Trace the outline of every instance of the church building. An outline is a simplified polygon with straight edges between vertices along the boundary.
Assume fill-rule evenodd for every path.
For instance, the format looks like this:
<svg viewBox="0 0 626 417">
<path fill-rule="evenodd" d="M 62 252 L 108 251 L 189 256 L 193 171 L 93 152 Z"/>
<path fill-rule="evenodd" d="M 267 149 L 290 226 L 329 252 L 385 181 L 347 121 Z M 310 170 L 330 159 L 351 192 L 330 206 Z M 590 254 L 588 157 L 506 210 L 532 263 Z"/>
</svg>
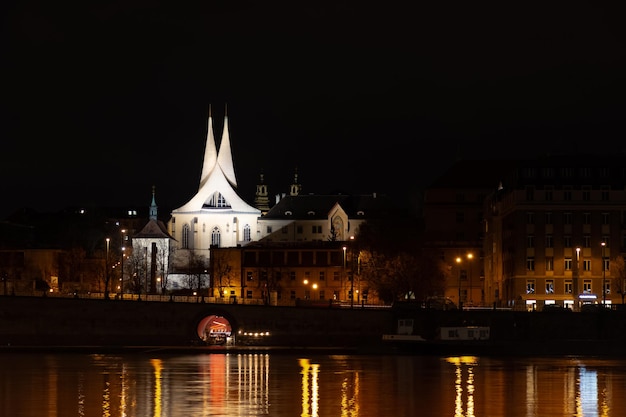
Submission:
<svg viewBox="0 0 626 417">
<path fill-rule="evenodd" d="M 168 232 L 174 240 L 171 261 L 170 283 L 181 282 L 195 274 L 201 282 L 208 279 L 211 250 L 217 248 L 232 248 L 243 247 L 253 242 L 269 245 L 273 244 L 347 241 L 355 236 L 359 225 L 367 219 L 379 215 L 389 207 L 389 199 L 375 193 L 367 195 L 302 195 L 297 170 L 288 193 L 277 194 L 274 205 L 270 206 L 269 192 L 262 173 L 256 189 L 255 207 L 247 203 L 238 193 L 229 130 L 228 115 L 224 115 L 224 125 L 218 149 L 213 128 L 212 114 L 209 108 L 204 158 L 198 191 L 186 204 L 172 211 L 168 226 Z"/>
<path fill-rule="evenodd" d="M 172 263 L 175 270 L 185 270 L 190 265 L 207 264 L 210 246 L 225 247 L 235 247 L 257 239 L 258 229 L 257 220 L 262 211 L 246 203 L 237 192 L 237 182 L 232 158 L 227 114 L 225 114 L 223 131 L 218 152 L 214 134 L 212 117 L 210 107 L 209 112 L 204 159 L 198 192 L 184 205 L 172 211 L 167 230 L 175 240 L 177 246 Z"/>
</svg>

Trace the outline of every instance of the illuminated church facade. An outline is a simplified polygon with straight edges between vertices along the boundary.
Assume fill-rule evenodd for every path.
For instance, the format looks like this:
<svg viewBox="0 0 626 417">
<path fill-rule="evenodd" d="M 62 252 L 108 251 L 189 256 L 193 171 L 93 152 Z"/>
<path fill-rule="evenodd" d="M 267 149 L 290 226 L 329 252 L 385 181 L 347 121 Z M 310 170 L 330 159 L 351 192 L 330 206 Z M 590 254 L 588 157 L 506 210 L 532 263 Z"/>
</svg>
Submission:
<svg viewBox="0 0 626 417">
<path fill-rule="evenodd" d="M 297 172 L 288 193 L 276 196 L 275 203 L 271 208 L 267 186 L 261 174 L 253 206 L 245 201 L 238 193 L 231 146 L 228 117 L 225 113 L 219 147 L 214 133 L 212 115 L 209 109 L 205 150 L 198 192 L 185 203 L 172 211 L 167 230 L 174 240 L 171 255 L 171 282 L 181 281 L 183 276 L 203 268 L 208 275 L 211 248 L 232 248 L 243 247 L 254 242 L 268 244 L 303 243 L 336 241 L 347 241 L 355 236 L 359 225 L 366 220 L 367 215 L 383 203 L 384 199 L 375 194 L 358 196 L 338 195 L 302 195 Z"/>
</svg>

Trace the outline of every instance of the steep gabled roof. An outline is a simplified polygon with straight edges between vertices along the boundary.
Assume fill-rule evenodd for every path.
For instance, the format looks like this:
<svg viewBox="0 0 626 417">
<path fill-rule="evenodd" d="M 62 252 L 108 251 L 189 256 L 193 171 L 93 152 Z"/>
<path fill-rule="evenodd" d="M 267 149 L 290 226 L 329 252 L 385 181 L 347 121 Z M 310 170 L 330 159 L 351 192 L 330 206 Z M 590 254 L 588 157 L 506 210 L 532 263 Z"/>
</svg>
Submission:
<svg viewBox="0 0 626 417">
<path fill-rule="evenodd" d="M 209 109 L 208 133 L 199 190 L 194 197 L 178 209 L 173 210 L 173 213 L 190 212 L 198 212 L 203 209 L 230 210 L 241 213 L 251 213 L 260 215 L 261 211 L 246 203 L 236 192 L 237 183 L 235 175 L 228 129 L 228 120 L 226 115 L 224 119 L 224 127 L 219 151 L 217 151 L 213 134 L 212 116 Z M 223 198 L 223 204 L 215 205 L 218 196 Z"/>
<path fill-rule="evenodd" d="M 158 220 L 149 220 L 148 222 L 139 232 L 132 236 L 133 239 L 140 238 L 161 238 L 166 239 L 168 238 L 174 240 L 174 238 L 167 232 L 167 228 L 163 222 Z"/>
<path fill-rule="evenodd" d="M 170 239 L 174 240 L 174 238 L 168 233 L 166 225 L 162 221 L 158 220 L 157 213 L 157 209 L 155 192 L 155 188 L 153 185 L 152 190 L 152 198 L 150 208 L 149 220 L 147 224 L 137 233 L 132 238 L 157 238 Z"/>
</svg>

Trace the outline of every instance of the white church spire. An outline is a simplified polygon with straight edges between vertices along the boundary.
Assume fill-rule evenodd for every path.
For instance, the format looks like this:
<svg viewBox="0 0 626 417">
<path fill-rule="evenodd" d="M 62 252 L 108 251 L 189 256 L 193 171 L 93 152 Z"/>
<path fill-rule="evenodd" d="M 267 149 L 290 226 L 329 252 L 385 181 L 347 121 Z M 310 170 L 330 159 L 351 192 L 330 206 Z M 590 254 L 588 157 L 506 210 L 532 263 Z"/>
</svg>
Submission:
<svg viewBox="0 0 626 417">
<path fill-rule="evenodd" d="M 153 184 L 152 191 L 152 199 L 150 207 L 149 216 L 150 220 L 157 220 L 157 207 L 155 199 L 155 188 L 156 188 Z"/>
<path fill-rule="evenodd" d="M 217 153 L 212 128 L 211 114 L 209 110 L 209 117 L 206 149 L 202 172 L 202 178 L 198 192 L 185 204 L 172 212 L 172 214 L 193 213 L 198 213 L 204 210 L 218 210 L 225 214 L 227 209 L 242 214 L 259 215 L 261 211 L 251 206 L 238 195 L 236 189 L 237 185 L 231 151 L 227 116 L 225 114 L 223 136 Z"/>
<path fill-rule="evenodd" d="M 227 179 L 234 188 L 237 188 L 237 182 L 235 174 L 230 142 L 227 109 L 225 108 L 224 124 L 222 136 L 217 159 L 217 163 Z"/>
<path fill-rule="evenodd" d="M 211 106 L 209 104 L 209 112 L 207 126 L 207 136 L 203 164 L 202 173 L 200 178 L 200 182 L 199 189 L 201 189 L 206 182 L 211 172 L 214 168 L 216 164 L 218 156 L 217 155 L 216 145 L 214 136 L 211 110 Z"/>
</svg>

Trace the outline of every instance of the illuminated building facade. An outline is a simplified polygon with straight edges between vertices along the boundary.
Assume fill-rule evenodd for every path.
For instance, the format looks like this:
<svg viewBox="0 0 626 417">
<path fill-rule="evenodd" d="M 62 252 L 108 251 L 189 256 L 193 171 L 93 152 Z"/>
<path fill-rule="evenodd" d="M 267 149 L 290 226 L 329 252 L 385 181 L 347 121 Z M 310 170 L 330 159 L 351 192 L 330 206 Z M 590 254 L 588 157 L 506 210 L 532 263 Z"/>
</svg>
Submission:
<svg viewBox="0 0 626 417">
<path fill-rule="evenodd" d="M 586 303 L 621 303 L 625 275 L 610 265 L 622 264 L 626 239 L 625 215 L 626 211 L 626 165 L 623 157 L 573 156 L 551 156 L 531 161 L 520 161 L 503 177 L 499 187 L 486 200 L 483 244 L 485 280 L 484 287 L 486 303 L 526 310 L 542 309 L 547 305 L 554 304 L 576 310 Z"/>
<path fill-rule="evenodd" d="M 172 211 L 167 230 L 174 240 L 172 244 L 171 269 L 168 280 L 174 287 L 183 288 L 185 279 L 191 274 L 202 276 L 207 285 L 216 288 L 209 280 L 210 257 L 213 248 L 233 248 L 244 247 L 255 242 L 264 242 L 265 245 L 290 243 L 333 242 L 346 242 L 357 234 L 359 226 L 368 219 L 390 213 L 391 202 L 388 197 L 374 193 L 365 195 L 324 195 L 302 194 L 297 172 L 290 187 L 289 193 L 277 195 L 274 205 L 270 207 L 269 193 L 262 174 L 255 198 L 256 208 L 244 201 L 237 192 L 237 183 L 231 151 L 231 145 L 227 116 L 224 117 L 224 126 L 218 152 L 214 134 L 212 116 L 209 110 L 208 126 L 202 172 L 198 192 L 184 205 Z M 241 287 L 236 296 L 247 298 L 248 289 L 241 295 Z"/>
<path fill-rule="evenodd" d="M 377 303 L 366 282 L 361 282 L 358 267 L 358 254 L 347 249 L 344 242 L 325 242 L 289 243 L 273 243 L 258 242 L 236 248 L 211 248 L 211 262 L 210 273 L 212 277 L 209 295 L 230 302 L 261 303 L 272 305 L 310 305 L 324 307 L 350 302 L 353 293 L 355 305 Z"/>
</svg>

